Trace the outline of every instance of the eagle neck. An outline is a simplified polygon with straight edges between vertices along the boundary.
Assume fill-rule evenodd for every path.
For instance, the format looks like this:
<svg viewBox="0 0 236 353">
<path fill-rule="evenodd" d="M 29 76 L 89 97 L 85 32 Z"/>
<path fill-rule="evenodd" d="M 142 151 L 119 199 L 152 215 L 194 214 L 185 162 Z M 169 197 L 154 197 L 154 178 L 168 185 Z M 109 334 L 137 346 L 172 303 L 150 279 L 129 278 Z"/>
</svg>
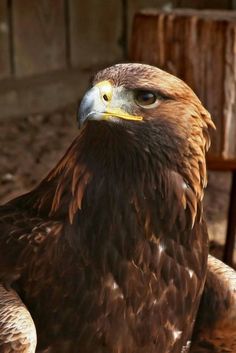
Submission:
<svg viewBox="0 0 236 353">
<path fill-rule="evenodd" d="M 89 209 L 90 215 L 95 213 L 95 209 L 102 209 L 109 214 L 108 221 L 115 213 L 119 213 L 126 209 L 127 205 L 132 205 L 131 209 L 136 213 L 142 214 L 142 219 L 149 218 L 169 219 L 168 226 L 172 227 L 177 221 L 181 228 L 193 227 L 196 219 L 200 220 L 202 211 L 201 204 L 189 180 L 178 171 L 178 163 L 172 165 L 172 170 L 168 165 L 168 160 L 165 164 L 158 155 L 158 151 L 153 148 L 153 143 L 145 137 L 140 141 L 132 130 L 113 129 L 110 125 L 102 125 L 98 127 L 92 124 L 88 129 L 83 130 L 71 146 L 63 158 L 47 177 L 46 182 L 54 187 L 51 203 L 50 215 L 56 217 L 62 214 L 69 219 L 69 223 L 73 224 L 78 214 L 83 214 L 85 209 Z"/>
</svg>

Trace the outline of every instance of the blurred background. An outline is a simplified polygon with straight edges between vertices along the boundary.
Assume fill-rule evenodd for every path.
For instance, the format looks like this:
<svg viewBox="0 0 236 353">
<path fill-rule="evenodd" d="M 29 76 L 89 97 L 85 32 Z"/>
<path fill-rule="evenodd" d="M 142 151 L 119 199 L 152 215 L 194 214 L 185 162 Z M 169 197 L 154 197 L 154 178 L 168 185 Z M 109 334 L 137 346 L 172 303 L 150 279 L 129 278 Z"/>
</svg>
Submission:
<svg viewBox="0 0 236 353">
<path fill-rule="evenodd" d="M 212 252 L 232 265 L 236 261 L 235 244 L 236 220 L 236 100 L 235 92 L 236 70 L 236 11 L 236 0 L 214 0 L 210 1 L 198 0 L 85 0 L 0 0 L 0 195 L 0 204 L 34 187 L 57 161 L 78 132 L 75 117 L 78 102 L 87 88 L 94 73 L 100 69 L 118 62 L 133 61 L 144 62 L 156 65 L 184 79 L 195 91 L 211 113 L 218 129 L 214 136 L 212 149 L 208 157 L 209 181 L 205 199 L 205 208 L 210 234 Z"/>
</svg>

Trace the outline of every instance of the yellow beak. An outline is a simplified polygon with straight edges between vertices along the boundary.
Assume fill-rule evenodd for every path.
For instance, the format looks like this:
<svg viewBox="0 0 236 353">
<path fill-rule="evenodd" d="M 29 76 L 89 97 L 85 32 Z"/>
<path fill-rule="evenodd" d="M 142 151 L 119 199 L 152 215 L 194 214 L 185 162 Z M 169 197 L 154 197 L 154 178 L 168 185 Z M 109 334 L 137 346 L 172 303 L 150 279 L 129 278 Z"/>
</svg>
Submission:
<svg viewBox="0 0 236 353">
<path fill-rule="evenodd" d="M 126 120 L 141 121 L 143 120 L 143 117 L 141 116 L 132 115 L 127 113 L 123 110 L 119 108 L 115 108 L 111 109 L 108 109 L 104 112 L 102 113 L 105 119 L 107 118 L 108 120 L 111 116 Z"/>
<path fill-rule="evenodd" d="M 113 87 L 109 81 L 102 81 L 97 84 L 91 89 L 87 92 L 82 101 L 80 107 L 78 116 L 80 125 L 81 125 L 87 120 L 111 120 L 115 118 L 126 120 L 137 121 L 142 121 L 144 117 L 137 115 L 133 115 L 129 113 L 120 107 L 127 105 L 129 103 L 124 101 L 125 97 L 119 95 L 119 89 L 122 88 Z"/>
</svg>

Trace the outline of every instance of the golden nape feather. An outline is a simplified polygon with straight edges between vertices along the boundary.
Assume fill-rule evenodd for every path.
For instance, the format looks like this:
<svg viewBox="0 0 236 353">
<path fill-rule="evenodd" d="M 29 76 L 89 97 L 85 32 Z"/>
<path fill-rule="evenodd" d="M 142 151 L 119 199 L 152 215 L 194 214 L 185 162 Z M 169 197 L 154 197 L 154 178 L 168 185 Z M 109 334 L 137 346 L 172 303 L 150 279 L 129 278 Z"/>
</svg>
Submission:
<svg viewBox="0 0 236 353">
<path fill-rule="evenodd" d="M 11 201 L 0 207 L 0 282 L 4 291 L 2 309 L 6 315 L 0 318 L 0 337 L 4 337 L 0 344 L 0 353 L 7 353 L 16 336 L 29 347 L 24 352 L 33 351 L 37 332 L 37 352 L 46 351 L 52 353 L 183 353 L 189 351 L 195 322 L 206 279 L 207 283 L 199 313 L 204 312 L 208 298 L 213 295 L 217 303 L 221 297 L 223 280 L 210 257 L 209 272 L 207 276 L 208 238 L 202 207 L 202 201 L 207 180 L 205 154 L 210 144 L 210 130 L 214 128 L 210 116 L 194 93 L 184 82 L 169 74 L 152 66 L 137 64 L 119 64 L 101 71 L 95 76 L 92 87 L 84 96 L 78 114 L 79 135 L 58 163 L 34 190 Z M 194 333 L 194 349 L 197 337 L 202 337 L 202 329 L 211 327 L 204 315 L 200 315 Z M 18 309 L 23 311 L 28 324 L 18 325 Z M 22 352 L 21 347 L 15 345 L 12 353 Z M 13 310 L 9 303 L 16 303 Z M 12 332 L 3 330 L 12 327 Z"/>
</svg>

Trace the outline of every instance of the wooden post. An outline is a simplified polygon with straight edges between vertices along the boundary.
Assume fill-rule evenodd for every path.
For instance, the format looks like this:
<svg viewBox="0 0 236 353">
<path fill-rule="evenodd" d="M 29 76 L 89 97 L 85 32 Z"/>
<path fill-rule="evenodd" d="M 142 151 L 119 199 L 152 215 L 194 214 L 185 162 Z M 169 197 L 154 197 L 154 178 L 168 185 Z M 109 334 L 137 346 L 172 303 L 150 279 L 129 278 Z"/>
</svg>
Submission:
<svg viewBox="0 0 236 353">
<path fill-rule="evenodd" d="M 236 226 L 236 170 L 233 171 L 232 179 L 232 183 L 228 213 L 228 217 L 227 234 L 226 241 L 223 258 L 223 261 L 229 265 L 232 266 L 234 265 L 233 260 L 234 248 L 235 244 Z"/>
<path fill-rule="evenodd" d="M 7 5 L 7 1 L 6 0 L 2 0 L 1 2 L 0 0 L 0 79 L 10 76 L 11 71 L 10 58 L 10 30 Z"/>
<path fill-rule="evenodd" d="M 66 68 L 66 36 L 65 25 L 64 4 L 64 0 L 23 0 L 12 2 L 12 15 L 13 35 L 14 57 L 15 75 L 19 77 L 29 76 Z"/>
<path fill-rule="evenodd" d="M 93 0 L 85 1 L 69 0 L 70 34 L 70 49 L 71 63 L 72 67 L 79 67 L 85 69 L 98 68 L 106 66 L 121 60 L 123 55 L 123 50 L 120 41 L 122 34 L 122 10 L 121 1 L 113 0 L 105 0 L 101 1 Z"/>
<path fill-rule="evenodd" d="M 217 133 L 213 135 L 212 140 L 211 156 L 215 158 L 228 159 L 236 159 L 236 40 L 236 11 L 203 11 L 182 9 L 184 10 L 164 11 L 146 10 L 137 14 L 134 21 L 131 50 L 131 57 L 132 61 L 149 63 L 164 69 L 180 77 L 190 85 L 210 112 L 217 127 Z"/>
</svg>

